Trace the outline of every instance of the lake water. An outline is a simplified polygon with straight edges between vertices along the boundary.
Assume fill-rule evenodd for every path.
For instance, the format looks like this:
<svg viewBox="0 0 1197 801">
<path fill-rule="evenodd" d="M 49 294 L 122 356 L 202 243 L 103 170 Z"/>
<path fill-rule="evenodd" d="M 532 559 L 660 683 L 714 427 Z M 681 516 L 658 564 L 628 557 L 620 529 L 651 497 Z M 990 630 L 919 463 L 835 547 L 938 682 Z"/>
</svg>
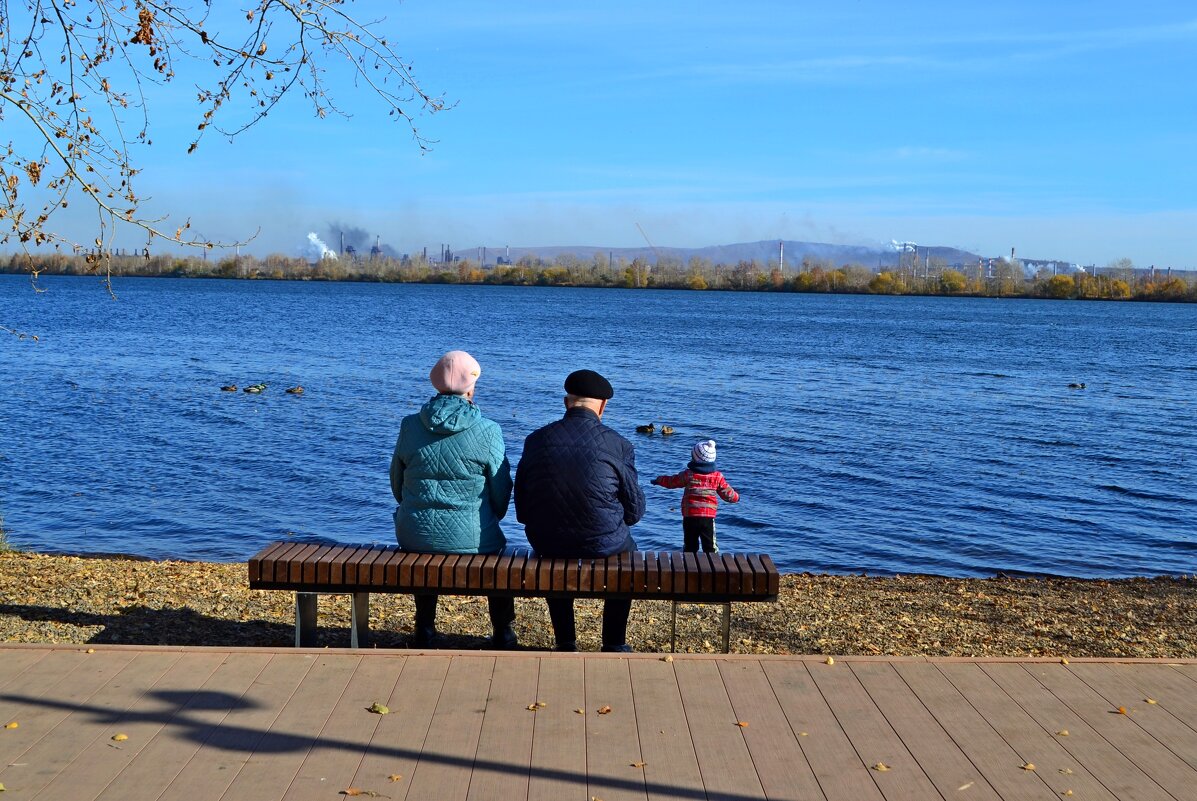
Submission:
<svg viewBox="0 0 1197 801">
<path fill-rule="evenodd" d="M 427 370 L 445 349 L 466 348 L 484 365 L 476 402 L 502 427 L 513 466 L 528 432 L 560 416 L 563 377 L 585 366 L 607 375 L 617 390 L 604 421 L 634 441 L 649 511 L 634 531 L 642 548 L 680 548 L 679 492 L 648 486 L 649 477 L 682 469 L 697 438 L 717 439 L 720 465 L 743 502 L 720 507 L 718 536 L 724 549 L 769 551 L 784 570 L 989 576 L 996 572 L 1106 576 L 1197 573 L 1197 305 L 893 297 L 143 279 L 118 279 L 113 302 L 93 278 L 49 277 L 38 295 L 21 276 L 0 276 L 0 325 L 39 335 L 39 343 L 0 338 L 0 514 L 15 546 L 49 552 L 107 552 L 239 562 L 275 539 L 393 543 L 387 466 L 400 421 L 431 395 Z M 676 427 L 673 438 L 638 436 L 633 428 L 649 421 Z M 268 383 L 261 396 L 220 392 L 221 384 Z M 513 511 L 503 525 L 510 540 L 524 541 Z M 302 398 L 283 394 L 294 383 L 306 387 Z"/>
</svg>

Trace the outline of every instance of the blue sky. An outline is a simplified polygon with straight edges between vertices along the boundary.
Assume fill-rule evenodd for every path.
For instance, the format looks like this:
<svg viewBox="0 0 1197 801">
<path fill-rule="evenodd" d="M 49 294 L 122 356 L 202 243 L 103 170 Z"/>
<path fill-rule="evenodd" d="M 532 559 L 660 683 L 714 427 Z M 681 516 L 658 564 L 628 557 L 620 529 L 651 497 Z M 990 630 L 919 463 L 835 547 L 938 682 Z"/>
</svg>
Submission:
<svg viewBox="0 0 1197 801">
<path fill-rule="evenodd" d="M 299 253 L 308 230 L 323 232 L 337 222 L 368 230 L 401 251 L 512 245 L 642 246 L 639 224 L 656 245 L 685 247 L 775 238 L 858 244 L 906 240 L 981 251 L 1102 264 L 1125 255 L 1141 265 L 1197 267 L 1197 5 L 1179 2 L 859 2 L 451 3 L 411 0 L 403 3 L 359 3 L 359 17 L 387 17 L 381 27 L 411 61 L 425 88 L 457 104 L 450 110 L 417 121 L 435 147 L 425 156 L 366 91 L 353 87 L 342 70 L 329 72 L 335 96 L 353 117 L 316 120 L 300 96 L 232 144 L 210 136 L 193 156 L 183 156 L 195 123 L 186 81 L 155 97 L 155 145 L 144 152 L 141 189 L 157 208 L 213 237 L 233 239 L 261 230 L 249 251 Z"/>
</svg>

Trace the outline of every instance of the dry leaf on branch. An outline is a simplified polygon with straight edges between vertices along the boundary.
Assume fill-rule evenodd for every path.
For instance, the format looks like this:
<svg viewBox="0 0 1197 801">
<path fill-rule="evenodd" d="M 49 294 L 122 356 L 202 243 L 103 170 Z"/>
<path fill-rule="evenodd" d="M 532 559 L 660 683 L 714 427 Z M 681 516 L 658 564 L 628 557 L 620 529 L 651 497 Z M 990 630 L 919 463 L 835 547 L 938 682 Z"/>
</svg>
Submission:
<svg viewBox="0 0 1197 801">
<path fill-rule="evenodd" d="M 604 705 L 597 710 L 598 714 L 603 715 L 609 714 L 613 709 L 608 705 Z"/>
</svg>

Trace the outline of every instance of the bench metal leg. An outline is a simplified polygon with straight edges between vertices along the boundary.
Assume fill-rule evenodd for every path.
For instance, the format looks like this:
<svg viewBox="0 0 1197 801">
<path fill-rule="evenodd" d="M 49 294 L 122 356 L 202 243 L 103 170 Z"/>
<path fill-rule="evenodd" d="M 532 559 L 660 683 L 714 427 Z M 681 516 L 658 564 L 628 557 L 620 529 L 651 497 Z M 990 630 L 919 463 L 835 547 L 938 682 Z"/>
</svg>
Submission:
<svg viewBox="0 0 1197 801">
<path fill-rule="evenodd" d="M 677 612 L 677 608 L 678 604 L 675 600 L 671 605 L 671 653 L 676 653 L 676 634 Z"/>
<path fill-rule="evenodd" d="M 730 653 L 730 630 L 731 608 L 731 602 L 723 603 L 721 632 L 722 636 L 723 651 L 725 654 Z"/>
<path fill-rule="evenodd" d="M 295 647 L 315 647 L 317 640 L 317 593 L 296 592 L 295 597 Z"/>
<path fill-rule="evenodd" d="M 351 648 L 359 648 L 368 646 L 369 604 L 369 593 L 364 592 L 352 593 L 351 616 Z"/>
</svg>

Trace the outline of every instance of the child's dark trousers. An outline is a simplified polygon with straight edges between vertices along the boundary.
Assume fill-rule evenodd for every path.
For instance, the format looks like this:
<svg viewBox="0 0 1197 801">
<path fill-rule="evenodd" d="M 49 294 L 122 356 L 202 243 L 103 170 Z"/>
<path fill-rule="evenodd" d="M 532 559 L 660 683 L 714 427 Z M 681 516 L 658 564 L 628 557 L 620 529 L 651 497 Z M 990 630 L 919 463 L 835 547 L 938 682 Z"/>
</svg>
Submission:
<svg viewBox="0 0 1197 801">
<path fill-rule="evenodd" d="M 683 520 L 684 552 L 697 552 L 701 542 L 703 553 L 718 553 L 715 529 L 715 519 L 711 517 L 684 516 Z"/>
</svg>

